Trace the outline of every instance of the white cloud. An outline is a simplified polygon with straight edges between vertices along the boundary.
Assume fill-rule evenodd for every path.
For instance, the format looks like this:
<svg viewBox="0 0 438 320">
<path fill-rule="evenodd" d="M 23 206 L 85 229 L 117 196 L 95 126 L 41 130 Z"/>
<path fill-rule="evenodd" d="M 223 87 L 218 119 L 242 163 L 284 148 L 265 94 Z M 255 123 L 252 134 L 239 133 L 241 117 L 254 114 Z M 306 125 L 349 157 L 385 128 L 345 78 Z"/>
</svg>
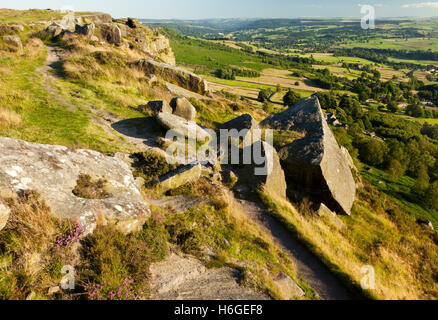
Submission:
<svg viewBox="0 0 438 320">
<path fill-rule="evenodd" d="M 407 4 L 403 5 L 402 8 L 438 8 L 438 2 L 421 2 L 423 3 L 419 3 Z"/>
</svg>

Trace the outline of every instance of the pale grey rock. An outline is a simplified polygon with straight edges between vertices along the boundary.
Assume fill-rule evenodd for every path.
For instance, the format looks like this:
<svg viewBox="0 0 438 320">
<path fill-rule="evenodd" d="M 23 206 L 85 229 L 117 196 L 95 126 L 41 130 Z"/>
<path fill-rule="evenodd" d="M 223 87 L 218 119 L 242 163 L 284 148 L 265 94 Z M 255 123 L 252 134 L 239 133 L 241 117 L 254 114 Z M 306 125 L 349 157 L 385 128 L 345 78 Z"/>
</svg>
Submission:
<svg viewBox="0 0 438 320">
<path fill-rule="evenodd" d="M 137 67 L 143 71 L 147 74 L 154 74 L 167 81 L 171 83 L 176 84 L 181 87 L 188 90 L 204 95 L 209 94 L 209 90 L 208 85 L 206 88 L 206 83 L 203 78 L 197 75 L 186 70 L 169 64 L 163 63 L 158 62 L 150 59 L 141 59 L 136 63 Z"/>
<path fill-rule="evenodd" d="M 102 38 L 106 41 L 111 44 L 121 44 L 122 42 L 122 34 L 120 28 L 115 24 L 111 23 L 108 23 L 100 25 L 100 30 Z"/>
<path fill-rule="evenodd" d="M 93 23 L 89 23 L 91 24 L 86 24 L 82 25 L 76 24 L 75 29 L 75 33 L 79 34 L 84 35 L 91 38 L 93 35 L 94 37 L 95 28 L 95 24 Z"/>
<path fill-rule="evenodd" d="M 239 279 L 241 276 L 237 270 L 229 268 L 208 269 L 198 260 L 189 256 L 183 256 L 171 254 L 162 262 L 152 264 L 150 268 L 151 278 L 152 300 L 268 300 L 266 296 L 251 289 L 239 285 Z"/>
<path fill-rule="evenodd" d="M 0 156 L 0 190 L 9 189 L 19 192 L 26 190 L 36 190 L 51 207 L 52 214 L 57 217 L 77 220 L 84 226 L 87 232 L 92 232 L 96 225 L 97 217 L 102 218 L 108 223 L 115 223 L 123 232 L 130 232 L 141 226 L 150 214 L 149 206 L 142 197 L 136 185 L 129 166 L 119 159 L 90 150 L 72 149 L 63 146 L 45 145 L 0 137 L 0 148 L 3 152 Z M 111 196 L 105 199 L 84 199 L 75 196 L 72 191 L 76 186 L 78 178 L 81 174 L 88 174 L 94 179 L 104 179 L 112 187 Z"/>
<path fill-rule="evenodd" d="M 219 129 L 228 129 L 226 130 L 236 129 L 239 131 L 246 129 L 250 130 L 259 128 L 258 125 L 257 121 L 249 114 L 244 114 L 219 126 Z"/>
<path fill-rule="evenodd" d="M 181 186 L 194 181 L 199 180 L 201 176 L 202 170 L 201 164 L 197 162 L 192 163 L 184 166 L 182 166 L 175 170 L 164 176 L 159 178 L 154 184 L 161 192 L 165 192 L 169 190 L 175 189 Z"/>
<path fill-rule="evenodd" d="M 186 98 L 182 97 L 179 97 L 172 99 L 170 105 L 173 109 L 173 114 L 177 116 L 181 117 L 189 121 L 193 121 L 196 119 L 196 115 L 197 113 L 195 108 Z"/>
<path fill-rule="evenodd" d="M 9 219 L 10 209 L 8 206 L 0 201 L 0 230 L 1 230 L 5 227 L 8 220 Z"/>
<path fill-rule="evenodd" d="M 342 230 L 347 228 L 343 221 L 333 212 L 325 205 L 321 203 L 317 211 L 318 216 L 325 219 L 332 225 L 339 230 Z"/>
<path fill-rule="evenodd" d="M 59 36 L 63 33 L 64 29 L 60 24 L 54 22 L 46 28 L 44 32 L 50 36 L 50 37 L 55 38 Z"/>
<path fill-rule="evenodd" d="M 281 272 L 277 276 L 273 281 L 279 290 L 281 295 L 283 296 L 285 300 L 297 299 L 298 298 L 303 297 L 305 296 L 305 292 L 287 275 Z"/>
<path fill-rule="evenodd" d="M 289 130 L 299 132 L 305 132 L 305 137 L 295 141 L 281 149 L 279 153 L 286 175 L 288 186 L 298 190 L 304 190 L 316 196 L 332 210 L 338 213 L 349 215 L 355 198 L 356 190 L 356 185 L 346 159 L 326 121 L 317 97 L 313 96 L 301 100 L 295 105 L 283 112 L 269 117 L 260 123 L 261 127 L 282 130 Z"/>
<path fill-rule="evenodd" d="M 191 127 L 195 129 L 196 136 L 198 140 L 203 141 L 212 137 L 209 133 L 194 122 L 190 121 L 172 114 L 164 113 L 160 113 L 156 115 L 157 122 L 161 125 L 166 129 L 171 130 L 185 137 L 189 137 L 189 132 Z"/>
<path fill-rule="evenodd" d="M 253 162 L 246 171 L 246 175 L 251 177 L 249 180 L 253 186 L 264 184 L 266 192 L 272 196 L 277 196 L 281 198 L 286 198 L 287 185 L 286 184 L 285 174 L 281 166 L 279 157 L 274 147 L 263 141 L 256 141 L 250 146 L 244 148 L 243 153 L 252 154 L 252 160 Z M 255 163 L 254 158 L 256 154 L 264 158 L 264 163 Z"/>
<path fill-rule="evenodd" d="M 96 24 L 112 23 L 113 20 L 111 15 L 109 14 L 97 12 L 93 13 L 77 16 L 83 19 L 82 20 L 90 21 Z"/>
<path fill-rule="evenodd" d="M 59 286 L 53 286 L 55 287 L 50 287 L 48 291 L 48 295 L 51 296 L 49 295 L 53 295 L 60 292 L 61 290 Z"/>
<path fill-rule="evenodd" d="M 167 101 L 163 100 L 159 100 L 157 101 L 152 101 L 148 102 L 147 107 L 151 110 L 156 114 L 161 113 L 165 113 L 172 114 L 173 110 L 169 103 Z"/>
</svg>

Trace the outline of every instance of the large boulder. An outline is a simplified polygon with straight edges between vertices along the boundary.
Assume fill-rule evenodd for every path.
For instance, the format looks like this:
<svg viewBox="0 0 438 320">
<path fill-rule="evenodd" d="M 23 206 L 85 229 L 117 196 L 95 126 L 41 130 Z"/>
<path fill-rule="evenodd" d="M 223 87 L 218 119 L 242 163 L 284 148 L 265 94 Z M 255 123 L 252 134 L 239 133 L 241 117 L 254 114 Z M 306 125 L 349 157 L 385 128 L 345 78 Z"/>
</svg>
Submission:
<svg viewBox="0 0 438 320">
<path fill-rule="evenodd" d="M 172 189 L 175 189 L 190 182 L 198 180 L 201 176 L 202 170 L 201 164 L 197 162 L 194 162 L 187 165 L 180 167 L 174 171 L 162 177 L 160 177 L 158 181 L 156 181 L 154 185 L 162 192 L 165 192 Z"/>
<path fill-rule="evenodd" d="M 55 38 L 59 36 L 63 33 L 64 29 L 60 24 L 54 22 L 46 28 L 44 32 L 48 35 L 53 38 Z"/>
<path fill-rule="evenodd" d="M 160 100 L 156 101 L 149 101 L 146 107 L 156 114 L 163 113 L 167 113 L 172 114 L 173 110 L 169 103 L 167 101 L 163 100 Z"/>
<path fill-rule="evenodd" d="M 10 208 L 5 204 L 3 204 L 0 200 L 0 230 L 2 230 L 5 226 L 8 220 L 10 212 Z"/>
<path fill-rule="evenodd" d="M 141 226 L 150 214 L 149 206 L 143 198 L 137 187 L 129 167 L 126 163 L 119 159 L 89 150 L 75 150 L 62 146 L 44 145 L 0 137 L 0 150 L 4 151 L 0 154 L 0 191 L 9 189 L 19 192 L 26 190 L 36 190 L 50 206 L 53 214 L 58 217 L 76 220 L 84 226 L 87 232 L 92 232 L 96 226 L 96 220 L 117 224 L 125 232 L 130 232 Z M 88 175 L 94 179 L 100 179 L 105 181 L 109 189 L 108 197 L 97 199 L 82 198 L 74 194 L 72 190 L 77 190 L 78 180 L 81 175 Z"/>
<path fill-rule="evenodd" d="M 197 140 L 204 141 L 211 138 L 210 133 L 205 130 L 192 121 L 187 120 L 178 116 L 166 113 L 159 113 L 156 117 L 159 124 L 168 130 L 172 130 L 177 133 L 185 137 L 189 137 L 190 130 L 194 130 Z"/>
<path fill-rule="evenodd" d="M 249 130 L 258 129 L 258 124 L 256 120 L 249 114 L 244 114 L 240 116 L 219 126 L 219 129 L 226 129 L 228 130 L 235 129 L 239 131 L 246 129 Z"/>
<path fill-rule="evenodd" d="M 106 23 L 108 24 L 104 24 L 100 25 L 100 31 L 102 38 L 106 41 L 111 44 L 118 44 L 122 43 L 122 34 L 120 28 L 116 24 L 110 23 Z"/>
<path fill-rule="evenodd" d="M 262 127 L 280 130 L 288 130 L 300 132 L 305 132 L 305 137 L 295 141 L 281 149 L 279 153 L 287 178 L 288 186 L 296 190 L 306 191 L 311 194 L 330 209 L 341 214 L 350 214 L 353 203 L 355 199 L 356 185 L 347 161 L 327 123 L 317 96 L 313 96 L 302 100 L 285 111 L 267 118 L 260 123 Z"/>
<path fill-rule="evenodd" d="M 246 173 L 247 177 L 253 186 L 264 185 L 266 191 L 269 195 L 282 198 L 286 198 L 287 184 L 286 185 L 285 175 L 280 163 L 280 159 L 274 147 L 267 143 L 259 140 L 255 142 L 250 146 L 243 148 L 243 154 L 251 154 L 252 163 L 247 166 Z M 257 157 L 264 158 L 261 162 Z"/>
<path fill-rule="evenodd" d="M 14 51 L 21 53 L 23 52 L 23 47 L 22 42 L 19 36 L 15 35 L 11 35 L 13 36 L 3 36 L 2 39 L 5 43 L 14 48 Z"/>
<path fill-rule="evenodd" d="M 210 94 L 207 83 L 204 79 L 197 75 L 186 70 L 169 64 L 163 63 L 158 62 L 150 59 L 140 59 L 136 64 L 136 66 L 147 74 L 154 74 L 169 82 L 177 85 L 185 89 L 204 95 Z"/>
<path fill-rule="evenodd" d="M 93 13 L 91 13 L 78 16 L 78 18 L 81 18 L 84 22 L 84 20 L 88 22 L 92 22 L 96 24 L 112 23 L 113 20 L 111 15 L 109 14 L 108 14 L 97 12 Z"/>
<path fill-rule="evenodd" d="M 91 38 L 94 34 L 95 30 L 95 24 L 93 23 L 89 23 L 91 24 L 86 24 L 82 25 L 76 24 L 75 29 L 75 33 L 79 34 L 84 35 Z"/>
<path fill-rule="evenodd" d="M 182 97 L 173 98 L 170 104 L 173 109 L 173 114 L 177 116 L 181 117 L 189 121 L 193 121 L 196 119 L 196 115 L 197 113 L 195 108 L 186 98 Z"/>
</svg>

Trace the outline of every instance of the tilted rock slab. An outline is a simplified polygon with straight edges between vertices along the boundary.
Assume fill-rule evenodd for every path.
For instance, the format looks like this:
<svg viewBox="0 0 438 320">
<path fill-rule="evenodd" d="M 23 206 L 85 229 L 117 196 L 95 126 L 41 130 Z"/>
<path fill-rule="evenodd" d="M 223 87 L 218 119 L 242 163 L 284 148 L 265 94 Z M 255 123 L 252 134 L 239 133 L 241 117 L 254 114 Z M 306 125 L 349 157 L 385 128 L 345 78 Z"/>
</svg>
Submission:
<svg viewBox="0 0 438 320">
<path fill-rule="evenodd" d="M 25 190 L 36 190 L 50 206 L 54 215 L 61 218 L 74 219 L 81 223 L 88 233 L 93 231 L 96 226 L 96 219 L 102 219 L 106 222 L 115 223 L 123 232 L 130 232 L 141 226 L 150 214 L 149 207 L 138 190 L 128 165 L 119 159 L 90 150 L 74 150 L 63 146 L 45 145 L 0 137 L 0 148 L 2 152 L 0 156 L 0 190 L 9 189 L 19 192 Z M 80 174 L 88 174 L 94 179 L 104 179 L 112 186 L 111 197 L 104 199 L 87 199 L 76 197 L 72 192 L 76 185 Z"/>
<path fill-rule="evenodd" d="M 267 193 L 271 195 L 275 195 L 281 198 L 286 198 L 287 185 L 285 178 L 285 174 L 281 166 L 279 157 L 274 147 L 263 141 L 256 141 L 250 146 L 243 149 L 243 153 L 247 152 L 251 152 L 253 161 L 255 160 L 254 155 L 257 154 L 265 158 L 264 163 L 254 163 L 250 165 L 247 171 L 247 175 L 251 177 L 252 185 L 263 184 Z"/>
<path fill-rule="evenodd" d="M 282 113 L 274 115 L 261 122 L 262 127 L 280 130 L 288 130 L 307 133 L 304 138 L 295 141 L 281 149 L 279 153 L 286 175 L 289 187 L 299 190 L 304 190 L 316 196 L 330 209 L 338 213 L 349 215 L 355 198 L 356 185 L 347 161 L 327 123 L 317 96 L 313 96 L 302 100 Z"/>
<path fill-rule="evenodd" d="M 162 63 L 152 60 L 140 59 L 136 64 L 139 69 L 143 71 L 147 74 L 154 74 L 171 83 L 177 84 L 179 86 L 188 90 L 198 93 L 202 95 L 206 95 L 210 93 L 207 82 L 199 76 L 184 69 L 170 65 L 171 64 Z"/>
<path fill-rule="evenodd" d="M 195 121 L 197 113 L 196 109 L 195 108 L 186 98 L 182 97 L 173 98 L 170 104 L 173 109 L 173 114 L 177 116 L 181 117 L 189 121 Z"/>
<path fill-rule="evenodd" d="M 201 164 L 197 162 L 194 162 L 187 165 L 179 167 L 179 168 L 158 179 L 154 184 L 161 192 L 165 192 L 169 190 L 175 189 L 183 185 L 190 183 L 190 182 L 199 180 L 201 176 L 202 170 Z"/>
<path fill-rule="evenodd" d="M 156 115 L 155 117 L 159 124 L 166 129 L 171 130 L 185 137 L 189 137 L 190 129 L 190 125 L 195 130 L 194 134 L 197 139 L 201 141 L 211 138 L 210 132 L 209 133 L 194 122 L 193 122 L 172 114 L 161 112 Z"/>
</svg>

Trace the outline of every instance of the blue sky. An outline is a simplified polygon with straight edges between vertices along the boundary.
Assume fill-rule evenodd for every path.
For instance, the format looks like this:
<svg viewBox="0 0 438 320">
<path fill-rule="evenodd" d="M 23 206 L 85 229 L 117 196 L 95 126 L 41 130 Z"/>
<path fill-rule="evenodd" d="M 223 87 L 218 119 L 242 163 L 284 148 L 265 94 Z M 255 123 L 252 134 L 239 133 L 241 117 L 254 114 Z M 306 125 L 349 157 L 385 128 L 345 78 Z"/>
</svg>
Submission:
<svg viewBox="0 0 438 320">
<path fill-rule="evenodd" d="M 22 9 L 35 8 L 72 9 L 78 11 L 100 11 L 109 13 L 116 17 L 134 17 L 154 19 L 164 18 L 169 19 L 235 18 L 241 17 L 254 18 L 284 18 L 307 17 L 334 17 L 357 18 L 361 17 L 360 10 L 360 4 L 374 5 L 377 17 L 424 16 L 438 16 L 438 0 L 372 0 L 368 1 L 342 0 L 218 0 L 125 0 L 121 1 L 97 0 L 0 0 L 0 8 L 11 8 Z"/>
</svg>

